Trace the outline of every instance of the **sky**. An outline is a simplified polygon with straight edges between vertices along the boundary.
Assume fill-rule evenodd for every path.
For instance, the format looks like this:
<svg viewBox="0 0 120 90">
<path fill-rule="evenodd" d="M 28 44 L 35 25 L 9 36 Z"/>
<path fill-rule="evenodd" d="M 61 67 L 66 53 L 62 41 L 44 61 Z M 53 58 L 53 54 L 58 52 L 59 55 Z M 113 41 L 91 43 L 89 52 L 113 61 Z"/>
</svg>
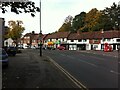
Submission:
<svg viewBox="0 0 120 90">
<path fill-rule="evenodd" d="M 66 17 L 70 15 L 71 15 L 74 19 L 75 15 L 79 14 L 83 11 L 87 13 L 88 12 L 93 8 L 97 8 L 98 10 L 102 10 L 106 8 L 104 7 L 110 7 L 113 3 L 114 1 L 117 5 L 120 0 L 41 0 L 41 30 L 43 34 L 46 34 L 51 33 L 57 31 L 62 25 Z M 5 25 L 8 26 L 8 21 L 13 20 L 21 20 L 23 21 L 23 25 L 25 28 L 25 30 L 23 34 L 33 32 L 31 31 L 35 31 L 35 33 L 39 33 L 40 31 L 40 12 L 37 12 L 35 15 L 35 17 L 33 17 L 29 14 L 27 14 L 23 13 L 18 15 L 14 13 L 8 12 L 4 14 L 1 13 L 1 9 L 0 12 L 0 17 L 5 18 Z M 39 7 L 40 5 L 40 0 L 30 0 L 35 2 L 35 5 Z"/>
</svg>

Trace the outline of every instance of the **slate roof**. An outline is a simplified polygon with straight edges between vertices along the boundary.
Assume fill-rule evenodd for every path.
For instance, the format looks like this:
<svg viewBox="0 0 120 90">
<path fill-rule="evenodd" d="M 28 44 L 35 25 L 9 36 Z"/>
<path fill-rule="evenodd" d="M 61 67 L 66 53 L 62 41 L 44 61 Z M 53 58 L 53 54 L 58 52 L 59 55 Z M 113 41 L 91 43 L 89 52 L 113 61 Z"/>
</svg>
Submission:
<svg viewBox="0 0 120 90">
<path fill-rule="evenodd" d="M 69 36 L 70 32 L 56 32 L 58 33 L 48 34 L 45 39 L 47 40 L 48 39 L 52 39 L 63 38 L 67 38 Z"/>
<path fill-rule="evenodd" d="M 77 39 L 96 39 L 109 38 L 120 38 L 120 31 L 104 31 L 104 33 L 101 33 L 101 31 L 97 31 L 93 32 L 89 32 L 77 33 L 71 33 L 68 38 L 68 39 L 72 40 L 72 39 L 76 40 L 75 39 L 79 40 Z"/>
</svg>

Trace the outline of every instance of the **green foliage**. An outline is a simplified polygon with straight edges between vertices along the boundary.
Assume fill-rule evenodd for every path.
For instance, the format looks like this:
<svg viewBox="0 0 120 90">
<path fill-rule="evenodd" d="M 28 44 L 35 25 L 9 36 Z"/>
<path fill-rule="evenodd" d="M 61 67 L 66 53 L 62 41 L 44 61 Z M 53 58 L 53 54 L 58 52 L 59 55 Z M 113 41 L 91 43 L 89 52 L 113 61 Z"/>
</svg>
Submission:
<svg viewBox="0 0 120 90">
<path fill-rule="evenodd" d="M 35 12 L 40 12 L 40 8 L 39 7 L 35 7 L 35 3 L 31 1 L 28 1 L 28 2 L 14 2 L 14 0 L 12 0 L 11 2 L 2 2 L 2 3 L 0 3 L 0 6 L 2 6 L 2 8 L 0 8 L 2 10 L 2 13 L 6 13 L 7 12 L 7 9 L 5 8 L 10 7 L 11 10 L 11 12 L 17 13 L 16 14 L 19 14 L 25 12 L 25 13 L 31 13 L 31 16 L 34 17 L 35 16 Z M 13 2 L 12 1 L 13 1 Z"/>
<path fill-rule="evenodd" d="M 74 19 L 73 18 L 72 26 L 72 30 L 76 32 L 77 30 L 81 28 L 85 25 L 85 21 L 86 13 L 84 12 L 79 13 L 81 14 L 76 15 Z"/>
<path fill-rule="evenodd" d="M 120 16 L 120 8 L 117 4 L 113 3 L 113 4 L 109 9 L 108 7 L 103 10 L 104 16 L 105 14 L 108 20 L 106 23 L 109 22 L 109 24 L 112 26 L 108 28 L 117 29 L 118 29 L 120 24 L 119 20 L 120 20 L 118 17 Z M 107 26 L 108 26 L 108 25 L 107 24 Z"/>
<path fill-rule="evenodd" d="M 71 27 L 72 18 L 69 14 L 68 18 L 67 16 L 63 24 L 59 29 L 58 32 L 60 32 L 71 31 L 72 30 Z"/>
<path fill-rule="evenodd" d="M 25 29 L 22 25 L 23 23 L 24 22 L 17 20 L 19 21 L 11 21 L 7 22 L 9 23 L 9 28 L 7 36 L 7 38 L 13 38 L 11 39 L 16 40 L 20 38 L 22 34 Z"/>
<path fill-rule="evenodd" d="M 87 31 L 95 31 L 95 29 L 99 28 L 95 26 L 100 26 L 98 24 L 100 23 L 98 23 L 101 15 L 102 15 L 100 11 L 99 11 L 95 8 L 93 8 L 93 9 L 89 11 L 86 15 L 85 21 L 85 25 L 83 29 L 86 28 L 89 30 Z"/>
<path fill-rule="evenodd" d="M 88 13 L 84 12 L 82 12 L 74 17 L 72 23 L 70 22 L 64 23 L 60 28 L 58 31 L 66 31 L 77 32 L 78 30 L 82 32 L 95 31 L 100 31 L 102 29 L 105 31 L 109 30 L 113 30 L 114 29 L 119 30 L 120 28 L 120 6 L 114 3 L 113 4 L 111 7 L 104 8 L 106 9 L 100 11 L 95 8 L 91 9 Z M 68 21 L 69 21 L 69 19 L 65 20 Z"/>
<path fill-rule="evenodd" d="M 71 23 L 64 23 L 60 28 L 58 31 L 59 32 L 63 32 L 72 30 L 71 29 Z"/>
</svg>

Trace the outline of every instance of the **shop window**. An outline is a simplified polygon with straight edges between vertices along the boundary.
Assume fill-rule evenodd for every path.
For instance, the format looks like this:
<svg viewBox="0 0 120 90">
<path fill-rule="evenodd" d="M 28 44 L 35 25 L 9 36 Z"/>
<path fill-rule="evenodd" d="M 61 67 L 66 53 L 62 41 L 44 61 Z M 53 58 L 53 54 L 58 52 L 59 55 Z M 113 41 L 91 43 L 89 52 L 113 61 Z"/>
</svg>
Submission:
<svg viewBox="0 0 120 90">
<path fill-rule="evenodd" d="M 83 42 L 86 42 L 88 40 L 84 39 L 83 38 Z"/>
<path fill-rule="evenodd" d="M 117 42 L 120 42 L 120 39 L 116 39 Z"/>
<path fill-rule="evenodd" d="M 74 40 L 71 40 L 71 42 L 74 42 Z"/>
<path fill-rule="evenodd" d="M 100 40 L 96 39 L 95 38 L 94 43 L 99 41 Z"/>
<path fill-rule="evenodd" d="M 82 42 L 81 38 L 80 40 L 79 38 L 78 42 Z"/>
<path fill-rule="evenodd" d="M 107 41 L 111 41 L 111 39 L 107 39 Z"/>
</svg>

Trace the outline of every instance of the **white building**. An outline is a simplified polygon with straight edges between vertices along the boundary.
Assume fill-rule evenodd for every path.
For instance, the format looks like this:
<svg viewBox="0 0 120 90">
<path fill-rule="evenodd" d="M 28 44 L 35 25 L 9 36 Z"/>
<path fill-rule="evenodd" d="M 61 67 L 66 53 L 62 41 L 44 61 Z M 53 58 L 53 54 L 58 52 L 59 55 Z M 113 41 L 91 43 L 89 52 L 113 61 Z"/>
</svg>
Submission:
<svg viewBox="0 0 120 90">
<path fill-rule="evenodd" d="M 14 46 L 13 42 L 14 42 L 11 38 L 7 38 L 9 39 L 4 40 L 4 46 L 9 46 L 7 47 L 11 46 Z"/>
<path fill-rule="evenodd" d="M 68 33 L 64 32 L 59 32 L 51 34 L 47 34 L 49 35 L 45 38 L 45 43 L 49 46 L 55 47 L 55 48 L 60 45 L 64 46 L 67 48 L 65 49 L 72 50 L 103 50 L 105 42 L 106 43 L 107 43 L 112 46 L 113 51 L 114 50 L 118 50 L 118 48 L 120 44 L 120 34 L 119 36 L 120 31 L 115 31 L 115 30 L 113 31 L 104 31 L 104 33 L 100 32 L 102 31 L 89 32 L 85 32 L 81 33 L 83 32 L 72 33 L 66 32 Z"/>
</svg>

